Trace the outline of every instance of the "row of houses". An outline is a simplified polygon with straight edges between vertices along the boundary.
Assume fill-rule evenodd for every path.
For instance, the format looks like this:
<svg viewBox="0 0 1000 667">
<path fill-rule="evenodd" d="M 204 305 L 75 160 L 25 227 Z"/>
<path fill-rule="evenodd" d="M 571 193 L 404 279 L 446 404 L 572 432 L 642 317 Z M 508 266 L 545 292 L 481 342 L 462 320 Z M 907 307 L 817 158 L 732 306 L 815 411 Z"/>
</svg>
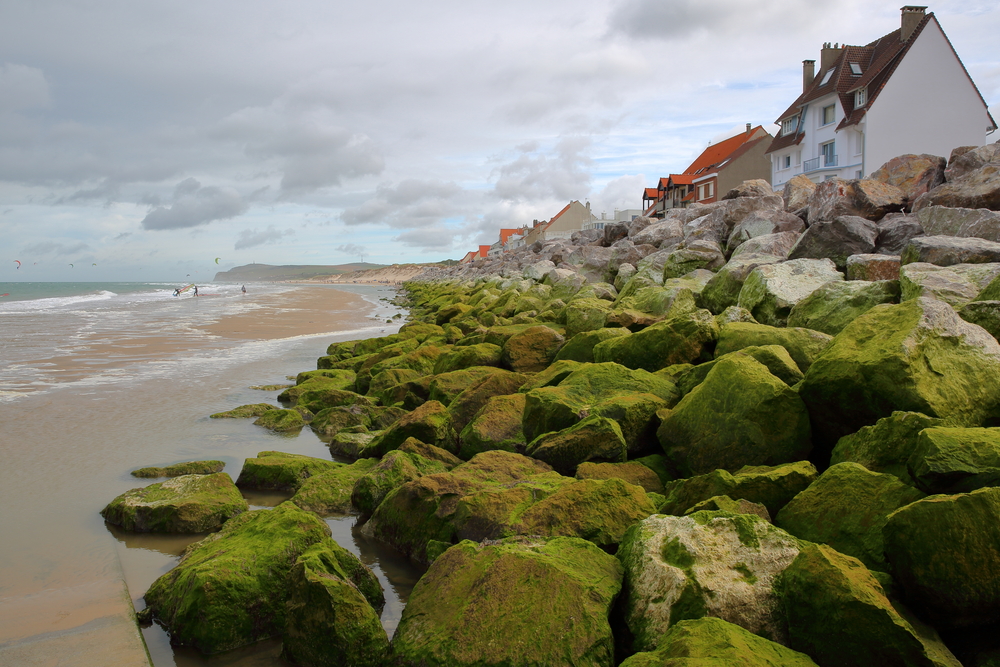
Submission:
<svg viewBox="0 0 1000 667">
<path fill-rule="evenodd" d="M 986 136 L 998 128 L 981 94 L 933 13 L 927 13 L 925 6 L 903 6 L 899 28 L 863 46 L 824 43 L 821 47 L 818 72 L 815 59 L 802 61 L 802 92 L 776 120 L 776 137 L 760 125 L 746 124 L 746 131 L 708 146 L 684 171 L 659 178 L 657 185 L 642 190 L 642 209 L 627 214 L 662 218 L 669 209 L 712 203 L 744 180 L 763 179 L 779 190 L 794 176 L 804 175 L 816 183 L 834 178 L 863 178 L 894 157 L 906 154 L 949 155 L 953 147 L 982 145 Z M 580 229 L 604 227 L 590 212 L 589 206 L 574 200 L 548 222 L 534 221 L 531 227 L 501 230 L 499 242 L 469 253 L 463 261 L 498 254 L 541 239 L 567 236 Z"/>
</svg>

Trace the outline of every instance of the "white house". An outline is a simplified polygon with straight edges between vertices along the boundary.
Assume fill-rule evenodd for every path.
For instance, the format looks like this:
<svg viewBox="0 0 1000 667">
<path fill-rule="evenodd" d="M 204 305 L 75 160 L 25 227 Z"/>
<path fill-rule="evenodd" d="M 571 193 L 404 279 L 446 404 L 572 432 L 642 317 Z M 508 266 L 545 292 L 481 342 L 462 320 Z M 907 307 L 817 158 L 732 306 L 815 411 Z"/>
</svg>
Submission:
<svg viewBox="0 0 1000 667">
<path fill-rule="evenodd" d="M 986 135 L 998 129 L 987 105 L 933 13 L 925 14 L 926 7 L 906 6 L 901 9 L 901 28 L 865 46 L 823 44 L 818 73 L 813 60 L 803 61 L 803 92 L 776 122 L 782 127 L 767 151 L 772 167 L 772 185 L 777 189 L 794 176 L 803 173 L 816 182 L 836 177 L 858 179 L 872 172 L 897 155 L 925 153 L 947 157 L 955 146 L 984 145 Z"/>
</svg>

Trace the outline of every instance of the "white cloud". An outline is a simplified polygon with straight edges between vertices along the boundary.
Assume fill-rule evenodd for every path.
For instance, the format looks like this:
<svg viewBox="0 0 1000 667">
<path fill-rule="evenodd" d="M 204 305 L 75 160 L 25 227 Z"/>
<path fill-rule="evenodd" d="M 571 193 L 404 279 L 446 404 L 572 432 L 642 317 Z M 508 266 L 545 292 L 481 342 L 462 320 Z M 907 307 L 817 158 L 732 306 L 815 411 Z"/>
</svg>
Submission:
<svg viewBox="0 0 1000 667">
<path fill-rule="evenodd" d="M 199 226 L 218 220 L 233 218 L 246 212 L 248 205 L 238 192 L 231 188 L 211 186 L 202 187 L 199 181 L 193 178 L 189 178 L 177 184 L 171 206 L 155 206 L 141 222 L 143 228 L 149 230 L 168 230 Z"/>
<path fill-rule="evenodd" d="M 247 229 L 240 232 L 239 237 L 234 246 L 234 250 L 239 250 L 263 245 L 276 243 L 284 237 L 294 235 L 295 231 L 291 229 L 281 230 L 277 230 L 274 226 L 270 226 L 261 232 L 256 229 Z"/>
</svg>

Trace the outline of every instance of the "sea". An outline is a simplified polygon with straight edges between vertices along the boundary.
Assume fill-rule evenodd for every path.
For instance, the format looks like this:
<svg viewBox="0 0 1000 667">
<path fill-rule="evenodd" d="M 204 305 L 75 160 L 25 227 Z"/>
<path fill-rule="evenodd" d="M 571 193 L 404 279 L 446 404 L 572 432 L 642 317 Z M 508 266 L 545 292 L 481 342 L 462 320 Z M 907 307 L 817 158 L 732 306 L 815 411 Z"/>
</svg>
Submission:
<svg viewBox="0 0 1000 667">
<path fill-rule="evenodd" d="M 88 639 L 113 636 L 105 630 L 125 599 L 138 610 L 145 606 L 141 596 L 153 581 L 176 564 L 184 548 L 204 536 L 127 533 L 105 523 L 98 512 L 123 491 L 157 481 L 136 479 L 129 474 L 135 468 L 201 459 L 220 459 L 235 480 L 244 460 L 268 449 L 331 458 L 328 446 L 307 428 L 293 434 L 274 434 L 243 419 L 210 419 L 209 415 L 249 403 L 276 402 L 277 388 L 259 388 L 292 383 L 297 372 L 313 369 L 331 342 L 394 334 L 405 313 L 391 303 L 396 288 L 384 285 L 208 284 L 176 296 L 177 283 L 33 283 L 0 283 L 0 502 L 0 662 L 38 658 L 29 664 L 116 664 L 114 642 Z M 391 636 L 421 569 L 390 548 L 367 539 L 357 531 L 356 515 L 326 517 L 334 538 L 373 569 L 387 595 L 381 621 Z M 215 656 L 171 646 L 167 632 L 155 624 L 141 631 L 154 667 L 283 666 L 278 639 Z M 289 496 L 275 493 L 245 493 L 252 509 L 271 508 Z"/>
</svg>

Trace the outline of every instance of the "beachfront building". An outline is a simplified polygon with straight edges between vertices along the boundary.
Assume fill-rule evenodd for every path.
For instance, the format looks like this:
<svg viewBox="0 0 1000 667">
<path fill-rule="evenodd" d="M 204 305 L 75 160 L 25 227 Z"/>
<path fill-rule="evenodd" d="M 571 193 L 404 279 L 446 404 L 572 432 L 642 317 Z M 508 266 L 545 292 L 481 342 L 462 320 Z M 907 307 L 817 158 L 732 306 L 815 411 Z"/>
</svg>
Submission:
<svg viewBox="0 0 1000 667">
<path fill-rule="evenodd" d="M 762 126 L 753 127 L 747 122 L 746 131 L 708 146 L 683 173 L 661 177 L 656 188 L 645 188 L 643 194 L 644 215 L 662 218 L 668 209 L 685 207 L 694 202 L 706 204 L 717 201 L 719 197 L 746 180 L 759 179 L 771 181 L 771 164 L 765 154 L 772 137 Z"/>
<path fill-rule="evenodd" d="M 926 14 L 924 6 L 903 6 L 899 28 L 862 47 L 827 43 L 822 46 L 818 73 L 813 59 L 803 61 L 803 92 L 776 121 L 782 128 L 767 150 L 772 172 L 771 183 L 777 189 L 797 174 L 804 174 L 815 182 L 836 178 L 863 178 L 897 155 L 925 153 L 947 157 L 955 146 L 981 145 L 997 127 L 983 98 L 933 13 Z"/>
<path fill-rule="evenodd" d="M 630 222 L 644 213 L 641 209 L 615 209 L 613 215 L 609 217 L 604 211 L 599 218 L 594 216 L 590 222 L 585 222 L 582 229 L 603 229 L 605 225 L 615 222 Z"/>
</svg>

